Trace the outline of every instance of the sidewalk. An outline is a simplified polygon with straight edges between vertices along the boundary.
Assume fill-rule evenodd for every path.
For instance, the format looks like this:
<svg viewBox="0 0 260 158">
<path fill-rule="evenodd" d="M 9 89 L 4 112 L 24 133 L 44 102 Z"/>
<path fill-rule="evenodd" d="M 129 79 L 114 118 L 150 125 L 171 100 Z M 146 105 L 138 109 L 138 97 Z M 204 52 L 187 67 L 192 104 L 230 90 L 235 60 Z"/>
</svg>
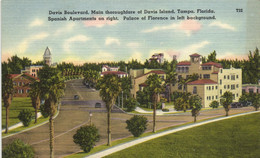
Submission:
<svg viewBox="0 0 260 158">
<path fill-rule="evenodd" d="M 98 158 L 110 155 L 111 154 L 122 150 L 133 146 L 150 140 L 153 139 L 163 136 L 180 131 L 191 128 L 206 124 L 219 121 L 222 120 L 228 119 L 240 116 L 256 113 L 260 112 L 260 111 L 253 111 L 251 112 L 244 113 L 240 114 L 237 114 L 226 117 L 217 118 L 197 123 L 187 125 L 173 129 L 165 131 L 148 136 L 141 138 L 128 142 L 121 144 L 115 146 L 102 151 L 96 153 L 88 156 L 85 158 Z"/>
<path fill-rule="evenodd" d="M 161 115 L 169 113 L 172 113 L 179 112 L 173 109 L 169 109 L 169 112 L 164 112 L 160 109 L 157 109 L 156 111 L 156 115 Z M 149 114 L 150 112 L 150 114 L 154 112 L 152 111 L 148 111 L 141 109 L 143 108 L 137 107 L 136 107 L 135 111 L 139 112 L 140 113 Z"/>
</svg>

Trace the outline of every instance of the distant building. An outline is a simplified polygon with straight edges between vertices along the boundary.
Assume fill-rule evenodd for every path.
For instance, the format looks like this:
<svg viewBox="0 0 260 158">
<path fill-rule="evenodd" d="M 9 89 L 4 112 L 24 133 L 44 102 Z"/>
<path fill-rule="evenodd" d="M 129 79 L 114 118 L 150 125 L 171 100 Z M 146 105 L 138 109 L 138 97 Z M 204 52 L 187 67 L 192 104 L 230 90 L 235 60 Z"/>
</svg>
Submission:
<svg viewBox="0 0 260 158">
<path fill-rule="evenodd" d="M 121 78 L 124 77 L 128 77 L 128 74 L 124 72 L 120 71 L 118 71 L 119 69 L 119 67 L 111 67 L 107 65 L 103 65 L 102 67 L 102 71 L 100 75 L 101 75 L 102 78 L 103 76 L 108 74 L 112 74 L 116 75 Z"/>
<path fill-rule="evenodd" d="M 40 65 L 34 65 L 26 67 L 25 66 L 25 70 L 21 70 L 21 73 L 27 73 L 35 77 L 38 77 L 38 74 L 39 70 L 44 66 Z"/>
<path fill-rule="evenodd" d="M 48 47 L 47 47 L 45 51 L 43 57 L 43 61 L 44 59 L 45 64 L 51 66 L 52 64 L 52 55 Z"/>
<path fill-rule="evenodd" d="M 102 72 L 111 71 L 118 71 L 119 69 L 119 67 L 111 67 L 107 65 L 103 65 L 102 68 Z"/>
<path fill-rule="evenodd" d="M 31 75 L 27 73 L 24 73 L 20 74 L 11 74 L 11 77 L 13 81 L 14 88 L 14 92 L 13 96 L 16 97 L 29 97 L 30 86 L 29 85 L 34 82 L 39 80 L 38 78 Z"/>
<path fill-rule="evenodd" d="M 157 53 L 159 54 L 155 53 L 157 54 L 153 54 L 151 58 L 150 57 L 149 62 L 152 62 L 150 61 L 154 60 L 161 64 L 164 62 L 164 54 L 162 53 Z"/>
<path fill-rule="evenodd" d="M 184 91 L 189 92 L 192 94 L 198 94 L 202 99 L 202 103 L 203 107 L 209 107 L 210 103 L 215 100 L 220 102 L 220 97 L 227 91 L 233 92 L 233 101 L 236 102 L 238 101 L 242 93 L 242 69 L 236 69 L 232 67 L 229 69 L 223 69 L 222 65 L 214 62 L 210 62 L 202 64 L 201 55 L 196 53 L 191 55 L 190 56 L 190 61 L 179 62 L 176 69 L 177 75 L 177 80 L 182 78 L 186 78 L 190 75 L 194 74 L 194 73 L 199 75 L 199 79 L 195 81 L 187 83 L 187 86 L 178 83 L 172 86 L 172 91 L 177 91 L 182 92 Z"/>
<path fill-rule="evenodd" d="M 149 75 L 154 74 L 158 74 L 162 79 L 166 79 L 166 74 L 163 70 L 159 69 L 148 69 L 144 68 L 146 69 L 130 69 L 130 74 L 132 85 L 132 89 L 130 91 L 131 95 L 135 98 L 136 98 L 136 92 L 140 90 L 144 90 L 142 89 L 147 86 L 145 83 Z"/>
<path fill-rule="evenodd" d="M 243 84 L 242 87 L 242 91 L 248 93 L 260 93 L 260 81 L 259 79 L 258 84 Z"/>
</svg>

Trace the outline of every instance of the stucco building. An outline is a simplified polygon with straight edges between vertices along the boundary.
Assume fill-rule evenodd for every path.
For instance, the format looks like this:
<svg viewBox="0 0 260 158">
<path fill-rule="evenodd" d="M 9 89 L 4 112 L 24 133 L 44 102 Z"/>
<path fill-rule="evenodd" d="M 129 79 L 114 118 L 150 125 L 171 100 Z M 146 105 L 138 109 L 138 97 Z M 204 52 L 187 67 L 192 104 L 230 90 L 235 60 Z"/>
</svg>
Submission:
<svg viewBox="0 0 260 158">
<path fill-rule="evenodd" d="M 136 98 L 136 92 L 143 89 L 143 87 L 147 86 L 146 85 L 145 82 L 147 79 L 149 75 L 154 74 L 158 74 L 163 80 L 166 79 L 166 74 L 163 70 L 159 69 L 148 69 L 144 68 L 146 69 L 130 69 L 130 74 L 132 85 L 132 89 L 130 91 L 131 95 L 135 98 Z"/>
<path fill-rule="evenodd" d="M 222 65 L 218 63 L 213 62 L 203 63 L 202 65 L 201 55 L 195 53 L 195 54 L 190 55 L 190 61 L 179 62 L 176 69 L 178 80 L 182 78 L 186 78 L 190 75 L 195 74 L 199 74 L 199 79 L 195 81 L 187 83 L 187 86 L 182 85 L 179 83 L 172 85 L 172 91 L 186 92 L 190 92 L 192 94 L 198 94 L 202 99 L 203 107 L 209 107 L 210 103 L 215 100 L 220 102 L 220 97 L 227 91 L 233 92 L 233 102 L 237 102 L 242 93 L 242 69 L 236 69 L 232 67 L 229 69 L 223 69 Z"/>
<path fill-rule="evenodd" d="M 120 71 L 119 72 L 119 67 L 111 67 L 107 65 L 103 65 L 102 67 L 102 71 L 100 75 L 101 75 L 102 78 L 105 74 L 106 75 L 111 74 L 116 75 L 120 78 L 124 77 L 128 77 L 128 74 L 124 72 Z"/>
</svg>

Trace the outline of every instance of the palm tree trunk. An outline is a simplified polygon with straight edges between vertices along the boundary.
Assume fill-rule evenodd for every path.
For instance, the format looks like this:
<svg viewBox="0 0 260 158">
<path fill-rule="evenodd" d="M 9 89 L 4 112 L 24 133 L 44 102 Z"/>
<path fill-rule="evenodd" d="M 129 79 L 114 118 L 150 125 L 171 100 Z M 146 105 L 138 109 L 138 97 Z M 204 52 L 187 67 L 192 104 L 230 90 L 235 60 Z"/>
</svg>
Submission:
<svg viewBox="0 0 260 158">
<path fill-rule="evenodd" d="M 109 108 L 107 114 L 107 119 L 108 123 L 107 121 L 108 125 L 107 131 L 108 135 L 108 141 L 107 145 L 110 146 L 111 146 L 111 119 L 110 121 L 111 117 L 110 114 L 111 116 L 111 108 Z"/>
<path fill-rule="evenodd" d="M 196 114 L 194 117 L 194 124 L 196 121 Z"/>
<path fill-rule="evenodd" d="M 8 133 L 8 129 L 9 117 L 9 106 L 6 106 L 6 128 L 5 133 Z"/>
<path fill-rule="evenodd" d="M 37 121 L 38 108 L 36 104 L 35 111 L 35 122 L 34 122 L 36 125 Z"/>
<path fill-rule="evenodd" d="M 170 83 L 169 92 L 169 96 L 167 97 L 169 97 L 168 101 L 171 102 L 171 85 Z"/>
<path fill-rule="evenodd" d="M 50 135 L 50 158 L 54 158 L 54 149 L 53 151 L 54 147 L 54 128 L 53 121 L 54 123 L 53 119 L 53 115 L 51 113 L 49 120 Z"/>
<path fill-rule="evenodd" d="M 156 131 L 156 122 L 155 124 L 156 120 L 156 111 L 157 97 L 156 99 L 157 95 L 155 93 L 154 98 L 154 102 L 153 115 L 153 133 L 157 132 Z"/>
</svg>

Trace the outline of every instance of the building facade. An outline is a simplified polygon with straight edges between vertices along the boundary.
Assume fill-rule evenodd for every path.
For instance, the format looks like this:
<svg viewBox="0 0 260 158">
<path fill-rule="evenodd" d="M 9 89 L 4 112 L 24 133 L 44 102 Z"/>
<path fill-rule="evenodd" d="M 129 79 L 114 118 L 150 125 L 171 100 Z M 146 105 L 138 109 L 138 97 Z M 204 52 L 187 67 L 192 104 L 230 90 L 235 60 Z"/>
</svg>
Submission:
<svg viewBox="0 0 260 158">
<path fill-rule="evenodd" d="M 184 61 L 178 63 L 176 69 L 178 81 L 182 78 L 186 79 L 193 74 L 199 74 L 199 79 L 195 81 L 187 83 L 187 86 L 178 83 L 172 86 L 172 91 L 186 92 L 190 92 L 192 94 L 198 94 L 202 99 L 203 107 L 209 107 L 210 103 L 215 100 L 219 102 L 222 95 L 227 91 L 233 92 L 233 102 L 237 102 L 242 94 L 242 69 L 236 69 L 232 67 L 229 69 L 223 69 L 222 65 L 214 62 L 202 63 L 201 55 L 195 53 L 195 54 L 190 55 L 190 61 Z"/>
<path fill-rule="evenodd" d="M 31 75 L 27 73 L 23 73 L 21 74 L 11 74 L 11 77 L 13 81 L 14 91 L 13 96 L 16 97 L 29 97 L 30 86 L 29 85 L 34 82 L 39 80 L 38 78 Z"/>
<path fill-rule="evenodd" d="M 159 69 L 148 69 L 144 68 L 146 69 L 130 69 L 130 74 L 132 86 L 132 89 L 130 91 L 131 95 L 135 98 L 136 98 L 136 95 L 137 91 L 141 90 L 146 86 L 145 82 L 147 79 L 149 75 L 154 74 L 158 74 L 163 80 L 166 79 L 166 74 L 163 70 Z"/>
<path fill-rule="evenodd" d="M 45 64 L 51 66 L 52 64 L 52 55 L 48 47 L 47 47 L 45 51 L 43 57 L 43 61 L 44 59 Z"/>
<path fill-rule="evenodd" d="M 164 54 L 162 53 L 157 53 L 159 54 L 155 53 L 157 54 L 153 54 L 151 58 L 150 57 L 149 62 L 152 62 L 150 61 L 154 60 L 161 64 L 164 62 Z"/>
</svg>

